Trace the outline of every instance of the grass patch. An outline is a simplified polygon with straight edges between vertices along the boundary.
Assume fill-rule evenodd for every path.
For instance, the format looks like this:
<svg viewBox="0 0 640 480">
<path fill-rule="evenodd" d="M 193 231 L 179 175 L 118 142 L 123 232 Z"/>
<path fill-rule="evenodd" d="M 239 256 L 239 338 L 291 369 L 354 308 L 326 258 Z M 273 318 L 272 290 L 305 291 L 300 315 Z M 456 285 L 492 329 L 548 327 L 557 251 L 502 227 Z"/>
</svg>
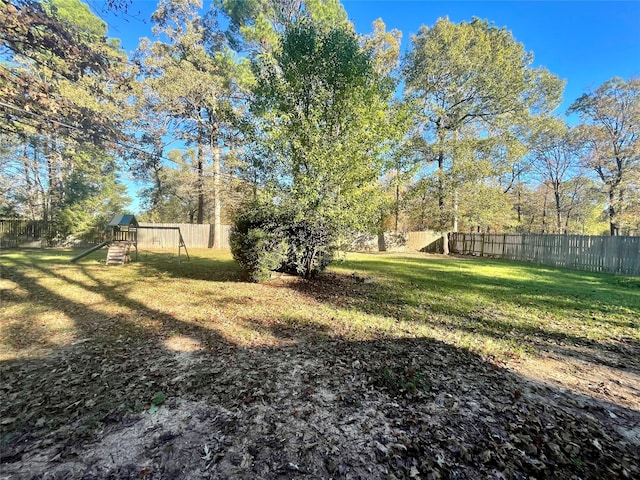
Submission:
<svg viewBox="0 0 640 480">
<path fill-rule="evenodd" d="M 334 269 L 339 273 L 371 276 L 377 279 L 370 301 L 360 301 L 360 308 L 375 313 L 391 313 L 407 329 L 424 333 L 424 326 L 440 339 L 485 354 L 505 356 L 522 356 L 545 344 L 591 347 L 597 349 L 623 350 L 637 347 L 640 340 L 640 290 L 634 289 L 637 279 L 551 268 L 491 259 L 472 259 L 410 258 L 405 256 L 353 255 Z"/>
<path fill-rule="evenodd" d="M 5 356 L 28 354 L 100 334 L 101 341 L 115 341 L 123 336 L 162 337 L 196 333 L 212 341 L 220 339 L 238 345 L 282 344 L 299 337 L 317 336 L 358 340 L 386 337 L 429 337 L 488 356 L 504 359 L 526 357 L 547 346 L 633 354 L 640 341 L 640 291 L 637 279 L 559 269 L 487 259 L 465 259 L 392 255 L 349 255 L 346 260 L 335 264 L 326 275 L 310 282 L 285 277 L 260 285 L 240 282 L 241 272 L 229 254 L 204 250 L 191 252 L 191 261 L 178 262 L 175 254 L 142 251 L 138 261 L 122 267 L 104 267 L 105 251 L 98 251 L 75 264 L 68 263 L 72 251 L 47 250 L 43 251 L 5 251 L 0 257 L 3 268 L 3 321 L 0 339 L 6 348 Z"/>
</svg>

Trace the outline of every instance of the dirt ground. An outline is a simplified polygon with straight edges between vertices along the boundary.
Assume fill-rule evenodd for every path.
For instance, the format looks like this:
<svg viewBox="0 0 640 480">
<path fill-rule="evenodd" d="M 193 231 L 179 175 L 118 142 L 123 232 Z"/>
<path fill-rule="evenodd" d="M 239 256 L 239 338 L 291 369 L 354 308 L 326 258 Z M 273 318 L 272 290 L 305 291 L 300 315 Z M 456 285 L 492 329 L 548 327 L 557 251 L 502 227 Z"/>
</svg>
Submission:
<svg viewBox="0 0 640 480">
<path fill-rule="evenodd" d="M 626 406 L 569 392 L 566 377 L 555 379 L 560 388 L 494 365 L 472 354 L 429 339 L 389 340 L 358 342 L 295 338 L 279 348 L 242 348 L 185 334 L 164 338 L 164 349 L 152 341 L 126 340 L 115 346 L 82 341 L 41 360 L 20 361 L 4 367 L 2 386 L 2 479 L 189 479 L 210 478 L 221 479 L 340 478 L 363 479 L 423 478 L 427 479 L 640 478 L 640 416 L 633 390 L 638 387 L 636 375 L 621 395 L 630 398 Z M 277 331 L 285 339 L 287 330 Z"/>
<path fill-rule="evenodd" d="M 405 338 L 375 337 L 369 340 L 349 340 L 321 324 L 252 321 L 252 327 L 275 343 L 241 346 L 224 338 L 207 324 L 178 322 L 173 314 L 136 304 L 131 313 L 105 313 L 57 298 L 59 305 L 84 335 L 70 344 L 43 349 L 42 354 L 3 360 L 0 373 L 0 480 L 43 479 L 430 479 L 640 479 L 640 361 L 638 344 L 621 345 L 615 350 L 549 342 L 540 345 L 534 356 L 505 363 L 505 359 L 485 358 L 429 337 L 411 338 L 411 333 L 398 332 Z M 272 303 L 304 301 L 312 307 L 349 289 L 367 288 L 367 284 L 330 282 L 290 284 L 274 284 Z M 45 304 L 52 294 L 30 279 L 21 278 L 26 294 L 4 292 L 20 301 L 36 296 Z M 155 322 L 162 328 L 142 328 Z"/>
</svg>

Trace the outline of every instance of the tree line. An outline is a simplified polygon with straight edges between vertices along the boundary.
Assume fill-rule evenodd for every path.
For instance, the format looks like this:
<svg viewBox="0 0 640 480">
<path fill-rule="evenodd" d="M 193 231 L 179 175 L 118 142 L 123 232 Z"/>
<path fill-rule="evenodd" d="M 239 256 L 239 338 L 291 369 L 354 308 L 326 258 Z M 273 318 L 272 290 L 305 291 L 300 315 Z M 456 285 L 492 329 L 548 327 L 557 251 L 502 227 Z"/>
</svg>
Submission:
<svg viewBox="0 0 640 480">
<path fill-rule="evenodd" d="M 402 33 L 377 20 L 368 35 L 358 34 L 339 0 L 216 0 L 205 6 L 198 0 L 161 0 L 151 18 L 152 36 L 142 39 L 135 53 L 128 57 L 117 39 L 109 38 L 106 24 L 79 0 L 0 0 L 0 216 L 47 220 L 67 233 L 87 231 L 130 203 L 122 179 L 131 178 L 145 185 L 139 193 L 144 220 L 222 224 L 245 214 L 249 205 L 278 207 L 279 214 L 260 216 L 275 221 L 285 208 L 290 226 L 311 219 L 333 231 L 448 230 L 634 235 L 640 233 L 640 78 L 614 78 L 574 100 L 568 112 L 558 112 L 565 83 L 549 70 L 534 66 L 532 53 L 507 30 L 479 18 L 457 24 L 444 17 L 420 28 L 401 55 Z M 128 1 L 112 1 L 109 7 L 126 16 Z M 578 125 L 568 126 L 563 113 L 576 114 Z"/>
</svg>

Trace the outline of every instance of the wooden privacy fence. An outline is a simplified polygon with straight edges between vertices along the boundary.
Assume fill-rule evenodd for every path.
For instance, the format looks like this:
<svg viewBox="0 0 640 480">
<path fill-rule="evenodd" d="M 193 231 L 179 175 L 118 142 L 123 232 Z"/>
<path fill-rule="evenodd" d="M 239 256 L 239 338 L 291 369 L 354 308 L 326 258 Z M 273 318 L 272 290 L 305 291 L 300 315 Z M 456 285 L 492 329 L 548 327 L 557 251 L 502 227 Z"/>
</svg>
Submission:
<svg viewBox="0 0 640 480">
<path fill-rule="evenodd" d="M 16 247 L 27 244 L 33 246 L 40 243 L 40 239 L 50 236 L 50 226 L 41 221 L 36 221 L 16 219 L 0 219 L 0 248 L 7 248 Z"/>
<path fill-rule="evenodd" d="M 640 276 L 640 237 L 616 236 L 591 236 L 540 234 L 486 234 L 452 233 L 450 237 L 450 249 L 452 253 L 502 258 L 587 271 L 612 273 L 635 276 Z"/>
<path fill-rule="evenodd" d="M 41 248 L 49 246 L 62 246 L 85 247 L 97 244 L 104 240 L 104 229 L 100 228 L 96 228 L 86 232 L 65 236 L 60 234 L 55 224 L 38 220 L 8 219 L 0 219 L 0 248 Z"/>
<path fill-rule="evenodd" d="M 140 222 L 140 226 L 149 227 L 179 227 L 183 238 L 187 248 L 212 248 L 214 243 L 214 226 L 209 224 L 160 223 L 150 223 Z M 146 228 L 138 230 L 138 247 L 144 249 L 172 249 L 177 248 L 179 240 L 177 230 L 153 229 Z M 229 249 L 229 239 L 230 225 L 222 225 L 220 248 Z"/>
<path fill-rule="evenodd" d="M 443 249 L 442 242 L 443 244 L 442 233 L 433 231 L 418 231 L 416 232 L 409 232 L 407 235 L 407 242 L 406 247 L 407 251 L 416 251 L 432 253 L 442 253 Z"/>
<path fill-rule="evenodd" d="M 59 238 L 55 225 L 41 220 L 0 219 L 0 248 L 61 246 L 86 247 L 97 244 L 105 240 L 105 233 L 104 228 L 97 228 L 82 234 L 74 234 L 64 238 Z M 207 224 L 202 225 L 179 223 L 147 223 L 141 222 L 140 226 L 178 227 L 188 248 L 212 248 L 214 243 L 214 226 Z M 173 249 L 178 247 L 178 230 L 167 230 L 139 229 L 138 234 L 138 243 L 140 248 L 155 249 Z M 222 225 L 220 246 L 224 249 L 229 249 L 229 234 L 231 229 L 231 225 Z"/>
</svg>

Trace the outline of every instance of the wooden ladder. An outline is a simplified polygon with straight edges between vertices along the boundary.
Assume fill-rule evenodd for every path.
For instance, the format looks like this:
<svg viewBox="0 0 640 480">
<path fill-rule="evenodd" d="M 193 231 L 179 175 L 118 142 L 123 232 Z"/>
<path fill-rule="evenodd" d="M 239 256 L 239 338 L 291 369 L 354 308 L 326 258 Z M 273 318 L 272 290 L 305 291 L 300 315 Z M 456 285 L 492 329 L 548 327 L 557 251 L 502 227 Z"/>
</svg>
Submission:
<svg viewBox="0 0 640 480">
<path fill-rule="evenodd" d="M 122 265 L 126 263 L 129 263 L 130 259 L 129 253 L 131 244 L 127 242 L 117 242 L 110 245 L 109 249 L 107 254 L 106 265 Z"/>
</svg>

